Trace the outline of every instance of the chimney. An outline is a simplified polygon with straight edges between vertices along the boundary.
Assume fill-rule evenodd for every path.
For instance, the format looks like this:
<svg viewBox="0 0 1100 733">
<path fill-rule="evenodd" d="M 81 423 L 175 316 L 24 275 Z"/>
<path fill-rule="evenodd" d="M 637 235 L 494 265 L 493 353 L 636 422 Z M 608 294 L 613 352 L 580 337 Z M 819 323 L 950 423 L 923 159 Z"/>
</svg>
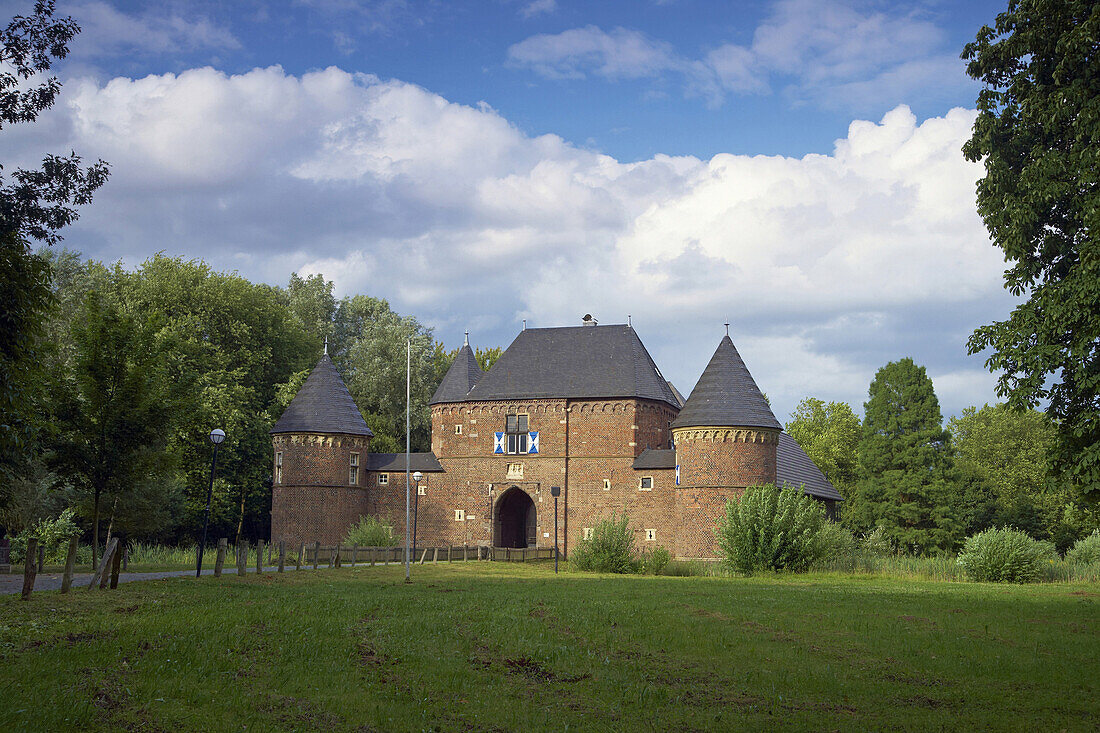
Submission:
<svg viewBox="0 0 1100 733">
<path fill-rule="evenodd" d="M 598 325 L 597 320 L 590 314 L 585 314 L 582 320 L 582 326 L 594 326 Z"/>
</svg>

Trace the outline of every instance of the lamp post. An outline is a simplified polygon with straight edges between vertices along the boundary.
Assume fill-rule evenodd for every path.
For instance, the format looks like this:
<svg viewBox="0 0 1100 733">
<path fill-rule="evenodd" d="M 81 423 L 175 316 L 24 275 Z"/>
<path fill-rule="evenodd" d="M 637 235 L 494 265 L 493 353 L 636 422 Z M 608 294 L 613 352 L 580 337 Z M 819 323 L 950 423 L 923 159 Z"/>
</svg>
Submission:
<svg viewBox="0 0 1100 733">
<path fill-rule="evenodd" d="M 554 547 L 555 573 L 558 574 L 558 498 L 561 492 L 561 488 L 557 486 L 551 486 L 551 493 L 554 499 Z"/>
<path fill-rule="evenodd" d="M 209 439 L 213 443 L 214 447 L 210 476 L 205 517 L 201 541 L 198 546 L 197 557 L 196 578 L 201 576 L 202 563 L 204 547 L 207 539 L 207 535 L 212 497 L 212 491 L 216 466 L 217 455 L 219 446 L 225 439 L 226 435 L 224 431 L 216 428 L 209 435 Z"/>
<path fill-rule="evenodd" d="M 415 483 L 416 491 L 414 498 L 413 521 L 412 547 L 414 554 L 417 548 L 417 531 L 418 509 L 419 484 L 424 475 L 419 471 L 412 473 L 412 477 Z"/>
</svg>

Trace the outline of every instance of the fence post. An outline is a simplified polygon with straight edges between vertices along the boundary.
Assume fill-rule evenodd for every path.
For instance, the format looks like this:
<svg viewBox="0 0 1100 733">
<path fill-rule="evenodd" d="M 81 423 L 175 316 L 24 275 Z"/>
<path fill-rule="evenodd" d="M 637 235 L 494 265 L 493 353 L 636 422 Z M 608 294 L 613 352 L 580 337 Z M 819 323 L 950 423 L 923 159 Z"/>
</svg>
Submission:
<svg viewBox="0 0 1100 733">
<path fill-rule="evenodd" d="M 108 544 L 102 557 L 100 563 L 93 576 L 89 585 L 89 589 L 100 589 L 104 588 L 106 583 L 109 579 L 107 573 L 110 563 L 117 548 L 117 537 L 114 537 Z"/>
<path fill-rule="evenodd" d="M 37 552 L 37 572 L 41 573 L 44 569 L 45 549 L 45 544 L 39 544 Z"/>
<path fill-rule="evenodd" d="M 227 538 L 220 538 L 218 541 L 214 573 L 214 577 L 220 577 L 222 573 L 227 549 Z"/>
<path fill-rule="evenodd" d="M 28 600 L 35 584 L 36 568 L 36 558 L 38 546 L 38 539 L 33 537 L 28 539 L 25 551 L 24 576 L 24 582 L 21 596 L 22 600 Z"/>
<path fill-rule="evenodd" d="M 129 549 L 130 547 L 129 542 L 127 542 L 124 547 L 123 551 L 122 560 L 122 572 L 128 572 Z"/>
<path fill-rule="evenodd" d="M 62 594 L 68 593 L 71 587 L 72 578 L 74 571 L 79 538 L 75 536 L 70 539 L 61 589 Z"/>
<path fill-rule="evenodd" d="M 463 544 L 463 560 L 464 562 L 468 560 L 468 550 L 467 545 Z"/>
<path fill-rule="evenodd" d="M 122 558 L 123 550 L 116 550 L 115 554 L 112 561 L 110 581 L 110 589 L 117 589 Z"/>
<path fill-rule="evenodd" d="M 357 563 L 358 549 L 359 549 L 357 544 L 352 546 L 351 557 L 351 566 L 354 567 Z"/>
<path fill-rule="evenodd" d="M 316 541 L 314 546 L 313 567 L 314 570 L 317 570 L 318 566 L 318 562 L 320 549 L 320 541 Z"/>
<path fill-rule="evenodd" d="M 298 571 L 300 571 L 302 566 L 303 561 L 303 557 L 305 553 L 306 546 L 304 542 L 302 542 L 297 556 L 296 569 Z"/>
<path fill-rule="evenodd" d="M 279 541 L 278 558 L 278 572 L 283 573 L 285 569 L 285 558 L 286 554 L 285 547 L 285 541 Z"/>
<path fill-rule="evenodd" d="M 240 539 L 236 546 L 237 575 L 242 578 L 246 573 L 248 550 L 248 540 Z"/>
<path fill-rule="evenodd" d="M 257 539 L 257 550 L 256 571 L 258 575 L 263 573 L 264 560 L 263 555 L 265 545 L 265 541 L 261 539 Z"/>
</svg>

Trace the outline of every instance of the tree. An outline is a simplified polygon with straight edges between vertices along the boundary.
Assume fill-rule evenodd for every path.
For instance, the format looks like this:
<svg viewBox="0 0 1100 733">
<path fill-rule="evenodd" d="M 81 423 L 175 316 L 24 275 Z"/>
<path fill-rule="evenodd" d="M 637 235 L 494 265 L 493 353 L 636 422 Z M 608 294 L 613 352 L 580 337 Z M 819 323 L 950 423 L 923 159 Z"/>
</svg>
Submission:
<svg viewBox="0 0 1100 733">
<path fill-rule="evenodd" d="M 843 402 L 825 402 L 817 398 L 807 397 L 798 404 L 785 431 L 795 439 L 807 454 L 841 493 L 847 495 L 857 476 L 858 464 L 857 452 L 861 431 L 859 419 L 848 404 Z"/>
<path fill-rule="evenodd" d="M 844 518 L 855 528 L 865 531 L 880 525 L 897 545 L 923 552 L 936 548 L 949 549 L 957 540 L 959 529 L 946 474 L 951 467 L 949 435 L 943 428 L 940 407 L 925 369 L 916 365 L 910 357 L 881 367 L 870 385 L 858 451 L 860 479 Z"/>
<path fill-rule="evenodd" d="M 169 378 L 165 368 L 167 344 L 158 334 L 157 324 L 148 315 L 126 309 L 118 293 L 91 291 L 71 331 L 76 352 L 75 367 L 59 410 L 58 466 L 87 501 L 93 532 L 93 565 L 97 557 L 100 523 L 104 499 L 120 498 L 134 486 L 165 473 L 168 468 L 164 449 L 171 410 L 168 397 Z"/>
<path fill-rule="evenodd" d="M 986 366 L 1000 375 L 996 391 L 1017 411 L 1046 402 L 1057 435 L 1052 450 L 1053 465 L 1095 498 L 1100 499 L 1100 245 L 1096 234 L 1100 225 L 1100 5 L 1092 0 L 1010 0 L 1006 11 L 998 15 L 993 29 L 986 25 L 963 51 L 970 76 L 982 82 L 973 134 L 962 150 L 970 161 L 984 161 L 986 176 L 977 184 L 977 205 L 995 245 L 1003 250 L 1009 265 L 1004 282 L 1013 295 L 1028 297 L 1004 320 L 977 329 L 967 343 L 971 355 L 991 349 Z"/>
<path fill-rule="evenodd" d="M 317 274 L 303 278 L 293 272 L 286 292 L 290 309 L 306 332 L 316 337 L 319 345 L 327 338 L 332 336 L 334 319 L 336 312 L 336 301 L 333 295 L 334 283 L 326 280 L 323 275 Z"/>
</svg>

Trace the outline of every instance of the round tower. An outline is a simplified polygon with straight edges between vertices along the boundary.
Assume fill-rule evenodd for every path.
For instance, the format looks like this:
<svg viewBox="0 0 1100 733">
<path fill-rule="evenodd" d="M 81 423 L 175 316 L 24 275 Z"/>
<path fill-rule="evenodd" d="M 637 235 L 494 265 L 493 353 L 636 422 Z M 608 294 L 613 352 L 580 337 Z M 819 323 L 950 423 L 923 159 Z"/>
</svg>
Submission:
<svg viewBox="0 0 1100 733">
<path fill-rule="evenodd" d="M 676 555 L 682 558 L 717 558 L 716 526 L 723 513 L 727 501 L 739 497 L 747 487 L 776 481 L 776 453 L 781 427 L 727 334 L 722 340 L 672 426 L 678 476 L 675 499 L 677 528 Z"/>
<path fill-rule="evenodd" d="M 367 512 L 367 470 L 371 432 L 327 353 L 312 371 L 271 431 L 274 452 L 271 539 L 273 543 L 284 541 L 292 548 L 305 543 L 335 544 L 342 540 L 348 528 Z"/>
</svg>

